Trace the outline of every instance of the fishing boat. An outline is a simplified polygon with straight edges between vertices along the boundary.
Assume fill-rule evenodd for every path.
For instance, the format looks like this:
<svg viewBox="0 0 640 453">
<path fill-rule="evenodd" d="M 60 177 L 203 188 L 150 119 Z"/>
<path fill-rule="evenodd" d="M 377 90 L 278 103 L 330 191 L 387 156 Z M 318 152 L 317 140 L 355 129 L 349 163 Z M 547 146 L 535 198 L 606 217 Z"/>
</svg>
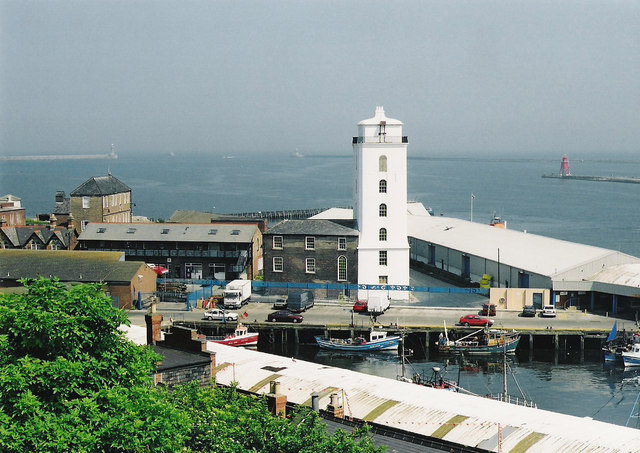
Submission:
<svg viewBox="0 0 640 453">
<path fill-rule="evenodd" d="M 631 350 L 626 352 L 622 352 L 622 359 L 625 367 L 629 367 L 640 366 L 640 343 L 634 343 L 631 348 Z"/>
<path fill-rule="evenodd" d="M 515 352 L 520 339 L 520 334 L 516 331 L 509 332 L 496 329 L 488 329 L 484 328 L 473 332 L 457 340 L 449 340 L 445 322 L 444 329 L 444 336 L 442 333 L 437 344 L 440 352 L 455 354 L 485 355 L 505 353 L 510 354 Z"/>
<path fill-rule="evenodd" d="M 369 338 L 368 340 L 363 337 L 359 337 L 346 339 L 330 338 L 316 336 L 315 339 L 319 347 L 325 349 L 345 351 L 370 351 L 397 350 L 399 343 L 401 337 L 396 335 L 390 335 L 385 331 L 378 331 L 372 329 L 369 333 Z"/>
<path fill-rule="evenodd" d="M 232 346 L 255 346 L 258 342 L 259 332 L 249 332 L 247 327 L 242 324 L 238 324 L 238 325 L 233 333 L 226 336 L 206 337 L 207 340 L 216 343 Z"/>
</svg>

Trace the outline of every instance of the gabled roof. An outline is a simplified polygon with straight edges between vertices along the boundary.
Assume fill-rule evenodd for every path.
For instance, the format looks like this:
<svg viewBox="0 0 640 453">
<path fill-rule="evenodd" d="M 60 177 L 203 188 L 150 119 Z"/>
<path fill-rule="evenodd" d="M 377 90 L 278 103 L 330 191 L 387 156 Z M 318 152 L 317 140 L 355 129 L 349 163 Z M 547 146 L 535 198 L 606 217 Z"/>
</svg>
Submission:
<svg viewBox="0 0 640 453">
<path fill-rule="evenodd" d="M 143 262 L 133 261 L 123 261 L 123 252 L 56 251 L 46 250 L 0 250 L 0 278 L 6 280 L 17 280 L 22 278 L 57 277 L 62 281 L 87 282 L 128 283 L 138 274 L 141 267 L 147 265 Z"/>
<path fill-rule="evenodd" d="M 129 192 L 132 190 L 112 175 L 106 175 L 108 176 L 93 177 L 86 181 L 77 188 L 72 191 L 69 195 L 74 197 L 81 196 L 101 196 Z"/>
<path fill-rule="evenodd" d="M 128 241 L 188 242 L 247 243 L 251 243 L 258 227 L 254 224 L 235 224 L 231 223 L 205 224 L 142 223 L 128 224 L 104 223 L 89 223 L 79 237 L 80 241 L 95 240 Z"/>
<path fill-rule="evenodd" d="M 331 220 L 317 219 L 307 219 L 303 220 L 285 220 L 279 223 L 267 230 L 266 235 L 272 234 L 293 235 L 337 236 L 359 236 L 359 232 L 355 229 L 344 226 Z"/>
<path fill-rule="evenodd" d="M 34 225 L 27 226 L 20 226 L 2 227 L 0 230 L 4 234 L 14 247 L 24 247 L 31 239 L 35 235 L 43 244 L 48 244 L 52 238 L 54 236 L 60 240 L 64 246 L 68 246 L 73 232 L 64 227 L 57 227 L 53 230 L 46 226 Z"/>
</svg>

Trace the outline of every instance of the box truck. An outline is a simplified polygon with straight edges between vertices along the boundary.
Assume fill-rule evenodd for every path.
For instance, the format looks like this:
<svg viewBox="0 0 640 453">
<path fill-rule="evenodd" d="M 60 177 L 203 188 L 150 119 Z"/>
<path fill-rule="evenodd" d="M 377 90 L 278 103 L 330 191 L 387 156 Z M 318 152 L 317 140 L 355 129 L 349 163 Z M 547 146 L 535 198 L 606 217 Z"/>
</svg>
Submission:
<svg viewBox="0 0 640 453">
<path fill-rule="evenodd" d="M 235 280 L 228 283 L 223 293 L 223 301 L 225 308 L 239 308 L 248 302 L 251 296 L 251 280 Z"/>
</svg>

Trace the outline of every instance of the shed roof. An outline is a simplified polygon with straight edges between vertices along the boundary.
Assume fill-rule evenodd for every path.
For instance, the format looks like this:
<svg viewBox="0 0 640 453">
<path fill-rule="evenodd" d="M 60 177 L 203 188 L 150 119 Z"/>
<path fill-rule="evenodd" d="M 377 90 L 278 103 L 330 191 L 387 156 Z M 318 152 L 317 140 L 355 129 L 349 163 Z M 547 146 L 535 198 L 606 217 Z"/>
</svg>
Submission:
<svg viewBox="0 0 640 453">
<path fill-rule="evenodd" d="M 221 214 L 206 212 L 191 210 L 176 210 L 167 221 L 169 223 L 209 223 L 217 221 L 244 221 L 257 222 L 261 219 L 248 219 L 244 217 L 225 214 Z"/>
<path fill-rule="evenodd" d="M 113 176 L 109 174 L 108 176 L 92 177 L 71 192 L 69 196 L 101 196 L 122 193 L 131 191 L 131 189 L 123 183 Z"/>
<path fill-rule="evenodd" d="M 288 401 L 309 406 L 312 392 L 320 394 L 320 408 L 328 406 L 331 392 L 345 396 L 345 415 L 404 430 L 429 436 L 435 436 L 463 445 L 470 445 L 495 451 L 501 434 L 503 451 L 513 451 L 516 446 L 522 447 L 522 441 L 527 442 L 528 451 L 547 452 L 560 451 L 619 452 L 636 451 L 640 441 L 640 431 L 625 427 L 573 416 L 515 405 L 474 396 L 445 391 L 314 363 L 208 342 L 207 349 L 216 353 L 216 382 L 227 385 L 236 380 L 239 388 L 260 394 L 270 392 L 270 381 L 277 380 Z"/>
<path fill-rule="evenodd" d="M 336 222 L 330 220 L 318 219 L 306 219 L 304 220 L 285 220 L 280 222 L 271 228 L 267 230 L 266 234 L 306 235 L 323 236 L 359 236 L 359 231 L 342 225 Z"/>
<path fill-rule="evenodd" d="M 145 262 L 131 261 L 123 262 L 124 252 L 55 251 L 51 250 L 0 250 L 0 278 L 11 280 L 17 280 L 23 278 L 34 278 L 56 276 L 60 281 L 128 283 L 139 273 L 140 266 L 146 266 Z"/>
<path fill-rule="evenodd" d="M 613 250 L 565 241 L 518 231 L 494 227 L 487 225 L 448 217 L 408 214 L 408 235 L 417 239 L 432 243 L 494 261 L 498 261 L 498 250 L 500 262 L 538 274 L 551 277 L 556 274 L 586 263 L 613 255 L 619 255 L 627 260 L 640 260 Z"/>
<path fill-rule="evenodd" d="M 250 243 L 258 228 L 256 224 L 232 223 L 200 224 L 152 223 L 121 224 L 113 223 L 89 223 L 79 237 L 79 241 L 92 240 L 148 241 L 189 242 Z"/>
</svg>

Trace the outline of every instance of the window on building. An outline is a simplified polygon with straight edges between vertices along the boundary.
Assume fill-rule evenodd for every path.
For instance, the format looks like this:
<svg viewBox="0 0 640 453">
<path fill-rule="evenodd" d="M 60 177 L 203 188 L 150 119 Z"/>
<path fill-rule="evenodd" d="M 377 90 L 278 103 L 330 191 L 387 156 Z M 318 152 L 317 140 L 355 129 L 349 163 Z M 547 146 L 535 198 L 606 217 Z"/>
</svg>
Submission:
<svg viewBox="0 0 640 453">
<path fill-rule="evenodd" d="M 384 285 L 388 284 L 388 276 L 384 275 L 380 275 L 382 276 L 379 276 L 379 284 L 383 284 Z"/>
<path fill-rule="evenodd" d="M 283 237 L 281 236 L 273 236 L 273 243 L 272 248 L 276 250 L 281 250 L 283 247 Z"/>
<path fill-rule="evenodd" d="M 337 277 L 338 281 L 346 281 L 347 279 L 347 258 L 344 256 L 339 256 L 337 262 L 337 272 L 338 270 Z"/>
<path fill-rule="evenodd" d="M 387 205 L 383 203 L 379 205 L 379 217 L 387 217 Z"/>
<path fill-rule="evenodd" d="M 337 249 L 340 251 L 342 251 L 346 250 L 346 238 L 344 237 L 339 237 L 337 241 L 338 241 L 337 245 Z"/>
<path fill-rule="evenodd" d="M 387 264 L 387 251 L 379 251 L 379 265 L 384 266 L 388 265 Z"/>
<path fill-rule="evenodd" d="M 387 193 L 387 181 L 383 179 L 379 181 L 379 193 Z"/>
<path fill-rule="evenodd" d="M 89 208 L 90 206 L 90 198 L 87 196 L 83 196 L 82 199 L 82 208 Z"/>
<path fill-rule="evenodd" d="M 52 241 L 51 244 L 51 250 L 61 250 L 61 246 L 60 242 L 56 241 Z"/>
<path fill-rule="evenodd" d="M 305 250 L 315 250 L 315 237 L 305 237 Z"/>
<path fill-rule="evenodd" d="M 386 228 L 380 228 L 379 233 L 379 241 L 386 241 L 387 239 L 387 232 Z"/>
<path fill-rule="evenodd" d="M 306 273 L 310 273 L 314 274 L 316 271 L 316 262 L 315 258 L 306 258 Z"/>
<path fill-rule="evenodd" d="M 387 170 L 387 160 L 386 156 L 383 155 L 379 157 L 379 172 L 386 172 Z"/>
<path fill-rule="evenodd" d="M 273 272 L 282 272 L 284 269 L 284 264 L 283 260 L 281 256 L 274 256 L 273 259 Z"/>
</svg>

